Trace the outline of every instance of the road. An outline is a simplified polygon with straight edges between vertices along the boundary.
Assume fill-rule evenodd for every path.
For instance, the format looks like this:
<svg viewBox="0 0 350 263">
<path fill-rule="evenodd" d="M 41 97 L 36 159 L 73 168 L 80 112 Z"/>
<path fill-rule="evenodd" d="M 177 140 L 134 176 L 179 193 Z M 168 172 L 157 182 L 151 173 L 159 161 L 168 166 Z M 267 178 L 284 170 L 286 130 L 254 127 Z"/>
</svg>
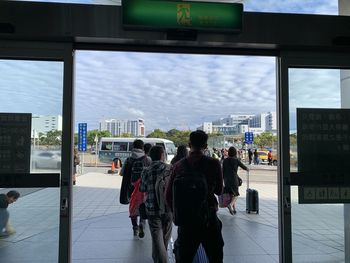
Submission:
<svg viewBox="0 0 350 263">
<path fill-rule="evenodd" d="M 269 183 L 277 183 L 277 167 L 275 166 L 259 165 L 251 165 L 250 168 L 250 182 Z M 95 172 L 107 174 L 107 171 L 111 168 L 109 167 L 103 167 L 85 166 L 87 167 L 83 167 L 83 174 L 85 174 L 89 172 Z M 245 171 L 241 169 L 239 169 L 239 175 L 243 180 L 245 183 L 247 180 L 247 175 Z"/>
</svg>

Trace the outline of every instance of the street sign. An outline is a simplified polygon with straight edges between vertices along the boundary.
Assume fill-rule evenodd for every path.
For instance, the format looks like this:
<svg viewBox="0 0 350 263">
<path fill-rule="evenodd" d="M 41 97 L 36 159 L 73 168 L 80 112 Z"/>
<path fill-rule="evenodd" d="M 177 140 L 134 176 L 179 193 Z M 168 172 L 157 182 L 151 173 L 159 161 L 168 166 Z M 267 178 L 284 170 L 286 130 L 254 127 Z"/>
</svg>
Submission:
<svg viewBox="0 0 350 263">
<path fill-rule="evenodd" d="M 83 152 L 87 151 L 87 123 L 79 123 L 78 126 L 78 150 Z"/>
<path fill-rule="evenodd" d="M 148 29 L 152 28 L 157 29 L 181 29 L 204 30 L 229 31 L 242 31 L 243 4 L 237 3 L 225 3 L 181 1 L 165 0 L 122 0 L 122 13 L 123 25 L 127 27 L 143 28 Z"/>
<path fill-rule="evenodd" d="M 245 143 L 250 144 L 252 144 L 254 140 L 254 137 L 253 132 L 245 132 Z"/>
</svg>

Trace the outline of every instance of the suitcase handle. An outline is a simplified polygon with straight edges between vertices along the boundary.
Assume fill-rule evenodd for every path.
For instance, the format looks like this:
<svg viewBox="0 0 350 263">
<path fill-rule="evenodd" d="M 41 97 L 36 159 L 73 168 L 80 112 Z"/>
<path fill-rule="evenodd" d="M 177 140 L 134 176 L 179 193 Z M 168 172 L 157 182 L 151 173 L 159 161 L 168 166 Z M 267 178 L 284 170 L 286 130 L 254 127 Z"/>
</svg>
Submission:
<svg viewBox="0 0 350 263">
<path fill-rule="evenodd" d="M 247 191 L 249 188 L 249 170 L 247 170 Z"/>
</svg>

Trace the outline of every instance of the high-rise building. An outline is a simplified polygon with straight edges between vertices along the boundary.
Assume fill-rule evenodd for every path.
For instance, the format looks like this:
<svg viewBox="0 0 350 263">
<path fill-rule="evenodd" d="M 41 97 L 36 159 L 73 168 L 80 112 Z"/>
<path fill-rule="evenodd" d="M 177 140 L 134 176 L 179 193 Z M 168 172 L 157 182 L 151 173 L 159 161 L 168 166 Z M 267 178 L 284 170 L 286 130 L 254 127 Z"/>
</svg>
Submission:
<svg viewBox="0 0 350 263">
<path fill-rule="evenodd" d="M 129 134 L 134 137 L 145 137 L 145 129 L 144 120 L 139 118 L 140 119 L 132 120 L 118 120 L 114 119 L 104 120 L 100 122 L 99 123 L 99 130 L 101 131 L 106 130 L 111 132 L 112 136 L 120 137 L 123 134 Z"/>
<path fill-rule="evenodd" d="M 62 116 L 60 115 L 33 115 L 32 118 L 32 126 L 31 137 L 34 138 L 38 138 L 40 133 L 46 134 L 47 132 L 56 130 L 58 131 L 62 131 Z"/>
<path fill-rule="evenodd" d="M 254 115 L 250 114 L 232 114 L 227 117 L 218 119 L 212 122 L 204 122 L 198 129 L 205 131 L 207 133 L 219 133 L 225 135 L 229 135 L 242 134 L 249 131 L 253 132 L 257 134 L 268 131 L 276 134 L 277 129 L 277 125 L 276 112 L 267 112 Z"/>
<path fill-rule="evenodd" d="M 213 125 L 221 125 L 234 126 L 242 124 L 248 124 L 248 120 L 254 116 L 256 115 L 248 114 L 232 114 L 227 117 L 218 119 L 218 120 L 213 121 Z"/>
</svg>

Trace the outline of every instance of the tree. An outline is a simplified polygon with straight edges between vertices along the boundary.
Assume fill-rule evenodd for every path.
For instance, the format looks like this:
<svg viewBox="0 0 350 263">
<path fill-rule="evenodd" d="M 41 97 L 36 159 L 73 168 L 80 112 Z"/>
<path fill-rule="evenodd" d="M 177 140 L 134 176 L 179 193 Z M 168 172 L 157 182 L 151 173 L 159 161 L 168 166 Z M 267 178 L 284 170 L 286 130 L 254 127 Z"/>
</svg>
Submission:
<svg viewBox="0 0 350 263">
<path fill-rule="evenodd" d="M 128 133 L 123 133 L 119 136 L 121 137 L 128 138 L 132 137 L 132 134 Z"/>
<path fill-rule="evenodd" d="M 191 132 L 190 130 L 185 131 L 181 131 L 176 129 L 170 129 L 166 134 L 166 139 L 173 141 L 176 146 L 183 145 L 187 145 L 189 140 L 189 136 Z"/>
<path fill-rule="evenodd" d="M 55 130 L 47 132 L 46 136 L 44 136 L 40 137 L 40 143 L 44 145 L 61 145 L 62 137 L 62 131 Z"/>
<path fill-rule="evenodd" d="M 276 142 L 276 138 L 272 133 L 268 132 L 264 132 L 259 135 L 257 135 L 254 139 L 254 144 L 258 145 L 260 149 L 261 148 L 268 147 L 272 147 L 274 142 L 275 140 Z"/>
<path fill-rule="evenodd" d="M 290 135 L 290 145 L 297 145 L 297 134 L 295 133 L 291 134 Z"/>
<path fill-rule="evenodd" d="M 111 132 L 106 130 L 104 131 L 98 131 L 96 128 L 95 130 L 91 130 L 87 132 L 87 143 L 91 146 L 93 146 L 95 144 L 95 140 L 96 134 L 98 138 L 103 137 L 110 137 L 112 136 Z"/>
<path fill-rule="evenodd" d="M 164 138 L 166 137 L 166 133 L 159 129 L 155 129 L 154 131 L 153 129 L 153 132 L 147 135 L 147 138 Z"/>
</svg>

